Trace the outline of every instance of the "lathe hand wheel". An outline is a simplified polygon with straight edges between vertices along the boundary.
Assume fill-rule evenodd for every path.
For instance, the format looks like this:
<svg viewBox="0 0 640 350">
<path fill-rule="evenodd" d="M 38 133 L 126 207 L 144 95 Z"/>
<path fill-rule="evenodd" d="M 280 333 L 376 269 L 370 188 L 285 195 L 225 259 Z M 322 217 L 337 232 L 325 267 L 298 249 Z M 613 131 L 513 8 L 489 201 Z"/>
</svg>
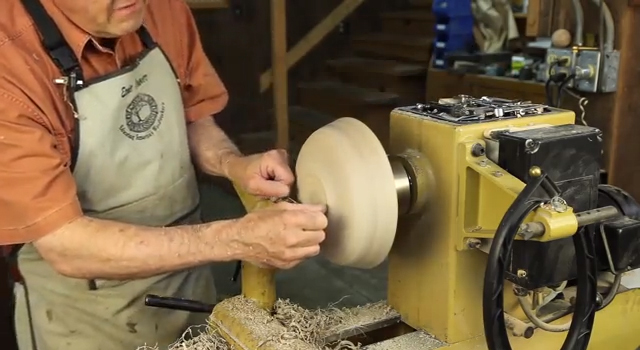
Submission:
<svg viewBox="0 0 640 350">
<path fill-rule="evenodd" d="M 341 118 L 315 131 L 303 144 L 296 165 L 296 171 L 298 198 L 302 203 L 326 204 L 329 225 L 326 231 L 326 239 L 321 246 L 321 254 L 334 264 L 360 268 L 372 268 L 382 263 L 387 256 L 394 241 L 398 217 L 398 198 L 394 181 L 394 175 L 385 150 L 376 136 L 364 123 L 352 118 Z"/>
</svg>

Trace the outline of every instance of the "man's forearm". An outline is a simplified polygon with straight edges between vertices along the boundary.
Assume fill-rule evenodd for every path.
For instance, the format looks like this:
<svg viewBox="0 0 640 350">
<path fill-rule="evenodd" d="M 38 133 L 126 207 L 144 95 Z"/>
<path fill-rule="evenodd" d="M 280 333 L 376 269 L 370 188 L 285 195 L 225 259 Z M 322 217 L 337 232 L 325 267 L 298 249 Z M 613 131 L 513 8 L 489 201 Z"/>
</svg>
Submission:
<svg viewBox="0 0 640 350">
<path fill-rule="evenodd" d="M 230 170 L 231 165 L 241 157 L 243 156 L 236 146 L 216 123 L 213 118 L 203 118 L 190 124 L 188 128 L 188 134 L 191 153 L 197 166 L 204 172 L 210 175 L 218 176 L 231 177 Z"/>
<path fill-rule="evenodd" d="M 109 221 L 83 217 L 67 225 L 61 229 L 38 240 L 34 244 L 42 256 L 60 273 L 69 277 L 89 279 L 128 279 L 143 278 L 196 266 L 215 261 L 227 261 L 239 259 L 239 252 L 233 241 L 234 221 L 221 221 L 200 225 L 157 228 L 138 226 Z"/>
</svg>

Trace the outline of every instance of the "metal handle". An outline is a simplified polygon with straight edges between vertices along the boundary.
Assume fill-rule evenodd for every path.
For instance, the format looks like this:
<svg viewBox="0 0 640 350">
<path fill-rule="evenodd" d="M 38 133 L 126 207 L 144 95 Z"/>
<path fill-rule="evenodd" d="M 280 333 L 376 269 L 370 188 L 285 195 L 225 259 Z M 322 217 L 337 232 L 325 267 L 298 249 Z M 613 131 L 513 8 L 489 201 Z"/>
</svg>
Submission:
<svg viewBox="0 0 640 350">
<path fill-rule="evenodd" d="M 192 312 L 205 313 L 210 313 L 213 311 L 215 304 L 209 304 L 193 300 L 187 299 L 178 298 L 170 297 L 163 297 L 153 294 L 149 294 L 145 296 L 145 305 L 148 306 L 168 309 Z"/>
</svg>

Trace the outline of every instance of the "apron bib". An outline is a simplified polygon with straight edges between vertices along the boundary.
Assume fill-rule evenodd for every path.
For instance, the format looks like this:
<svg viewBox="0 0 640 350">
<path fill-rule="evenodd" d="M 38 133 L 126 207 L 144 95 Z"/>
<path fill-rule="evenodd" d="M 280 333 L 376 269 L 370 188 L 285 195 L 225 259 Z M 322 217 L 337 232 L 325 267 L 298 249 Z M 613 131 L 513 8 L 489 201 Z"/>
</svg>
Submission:
<svg viewBox="0 0 640 350">
<path fill-rule="evenodd" d="M 143 25 L 137 34 L 146 48 L 136 60 L 118 71 L 86 82 L 77 59 L 57 28 L 38 0 L 22 0 L 43 37 L 43 43 L 66 78 L 66 95 L 75 112 L 75 129 L 72 163 L 73 174 L 78 188 L 78 197 L 86 216 L 154 227 L 200 223 L 199 195 L 195 172 L 189 153 L 186 122 L 177 76 L 164 53 Z M 135 349 L 142 345 L 159 345 L 161 349 L 178 339 L 189 325 L 204 323 L 207 315 L 154 308 L 144 306 L 144 296 L 149 293 L 193 299 L 211 303 L 216 301 L 212 269 L 204 267 L 137 280 L 123 281 L 101 280 L 89 281 L 64 277 L 53 270 L 31 244 L 25 244 L 18 253 L 18 265 L 25 283 L 16 286 L 16 325 L 20 350 L 104 350 Z"/>
</svg>

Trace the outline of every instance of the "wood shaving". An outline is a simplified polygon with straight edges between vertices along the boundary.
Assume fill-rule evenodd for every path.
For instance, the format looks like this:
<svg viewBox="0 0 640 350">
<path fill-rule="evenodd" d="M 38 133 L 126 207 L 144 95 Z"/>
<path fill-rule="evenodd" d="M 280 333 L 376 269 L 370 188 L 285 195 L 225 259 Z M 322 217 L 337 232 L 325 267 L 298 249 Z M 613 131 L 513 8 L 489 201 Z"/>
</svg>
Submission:
<svg viewBox="0 0 640 350">
<path fill-rule="evenodd" d="M 278 299 L 274 306 L 273 321 L 279 322 L 286 330 L 276 339 L 269 339 L 268 342 L 275 341 L 283 345 L 293 340 L 302 341 L 315 347 L 319 350 L 355 350 L 362 349 L 362 345 L 345 340 L 329 346 L 324 343 L 325 337 L 369 323 L 383 319 L 396 312 L 383 302 L 370 304 L 353 308 L 337 308 L 335 303 L 324 309 L 308 310 L 288 300 Z M 177 341 L 169 346 L 167 350 L 234 350 L 231 346 L 219 333 L 214 324 L 210 321 L 208 325 L 191 326 Z M 248 302 L 251 302 L 243 298 L 238 298 L 239 308 L 246 307 L 256 307 Z M 143 346 L 136 350 L 162 350 L 157 347 Z"/>
<path fill-rule="evenodd" d="M 209 324 L 207 325 L 198 325 L 189 327 L 182 335 L 179 339 L 168 347 L 167 350 L 233 350 L 226 340 Z M 160 350 L 158 346 L 145 346 L 138 347 L 137 350 Z"/>
</svg>

